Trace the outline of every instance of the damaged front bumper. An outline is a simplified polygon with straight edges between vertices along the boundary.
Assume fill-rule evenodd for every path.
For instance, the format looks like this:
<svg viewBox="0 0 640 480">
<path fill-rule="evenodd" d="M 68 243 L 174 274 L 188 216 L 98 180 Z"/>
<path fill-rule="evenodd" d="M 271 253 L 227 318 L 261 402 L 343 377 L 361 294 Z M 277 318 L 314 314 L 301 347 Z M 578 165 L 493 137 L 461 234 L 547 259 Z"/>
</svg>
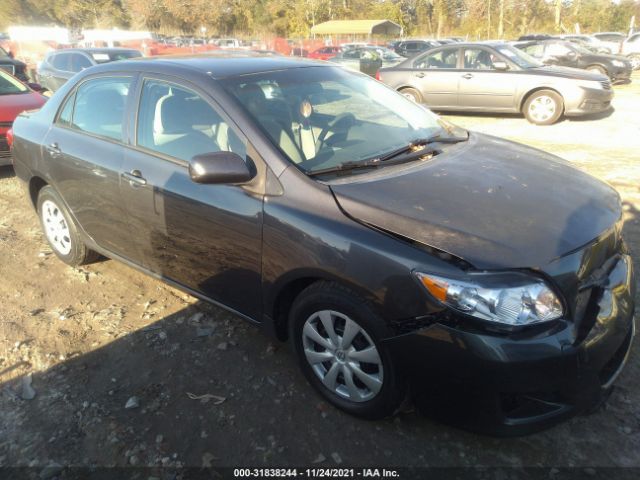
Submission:
<svg viewBox="0 0 640 480">
<path fill-rule="evenodd" d="M 635 330 L 633 321 L 635 285 L 632 264 L 629 255 L 618 255 L 602 286 L 591 298 L 593 303 L 586 314 L 595 316 L 588 332 L 581 332 L 573 321 L 562 319 L 541 328 L 532 328 L 514 333 L 491 332 L 471 327 L 463 321 L 455 324 L 434 323 L 417 331 L 387 339 L 386 343 L 399 364 L 399 368 L 409 376 L 417 405 L 426 414 L 463 428 L 501 436 L 528 434 L 550 426 L 567 417 L 591 409 L 608 396 L 613 383 L 622 370 L 630 351 Z"/>
</svg>

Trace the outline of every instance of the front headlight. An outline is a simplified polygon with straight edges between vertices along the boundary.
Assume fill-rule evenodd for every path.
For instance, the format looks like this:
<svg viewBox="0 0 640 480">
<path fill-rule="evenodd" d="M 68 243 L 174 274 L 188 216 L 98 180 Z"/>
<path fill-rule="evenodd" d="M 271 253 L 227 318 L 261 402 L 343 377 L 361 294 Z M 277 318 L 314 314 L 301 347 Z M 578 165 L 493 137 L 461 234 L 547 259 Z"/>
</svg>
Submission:
<svg viewBox="0 0 640 480">
<path fill-rule="evenodd" d="M 564 313 L 561 301 L 553 291 L 543 280 L 519 273 L 505 274 L 483 274 L 471 275 L 465 281 L 418 272 L 413 272 L 421 283 L 432 296 L 443 304 L 461 312 L 483 320 L 511 326 L 523 326 L 559 319 Z"/>
<path fill-rule="evenodd" d="M 621 68 L 625 67 L 625 63 L 623 61 L 619 60 L 613 60 L 612 63 L 615 66 Z"/>
</svg>

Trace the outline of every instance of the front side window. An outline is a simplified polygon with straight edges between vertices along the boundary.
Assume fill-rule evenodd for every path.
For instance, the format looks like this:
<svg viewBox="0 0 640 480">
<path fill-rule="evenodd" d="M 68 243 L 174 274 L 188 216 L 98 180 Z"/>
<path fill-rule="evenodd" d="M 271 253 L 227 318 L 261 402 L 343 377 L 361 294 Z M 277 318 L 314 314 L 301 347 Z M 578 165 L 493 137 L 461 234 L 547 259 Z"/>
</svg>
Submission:
<svg viewBox="0 0 640 480">
<path fill-rule="evenodd" d="M 561 57 L 568 56 L 572 50 L 567 46 L 558 43 L 548 44 L 546 51 L 546 55 L 550 57 Z"/>
<path fill-rule="evenodd" d="M 81 131 L 119 141 L 123 141 L 123 130 L 126 102 L 132 80 L 130 77 L 102 77 L 85 82 L 77 89 L 73 118 L 73 127 Z"/>
<path fill-rule="evenodd" d="M 221 81 L 222 85 L 244 108 L 258 126 L 287 159 L 308 173 L 327 168 L 333 168 L 349 162 L 358 162 L 377 157 L 418 140 L 440 134 L 447 135 L 444 123 L 428 110 L 369 77 L 351 73 L 339 67 L 312 67 L 289 70 L 268 72 L 229 78 Z"/>
<path fill-rule="evenodd" d="M 446 49 L 430 53 L 424 55 L 414 62 L 414 68 L 421 69 L 453 69 L 457 68 L 458 56 L 458 48 Z"/>
<path fill-rule="evenodd" d="M 222 151 L 229 151 L 239 154 L 243 159 L 246 155 L 246 146 L 218 113 L 198 94 L 186 88 L 161 81 L 146 80 L 143 87 L 138 116 L 137 145 L 152 151 L 188 162 L 197 155 Z"/>
<path fill-rule="evenodd" d="M 500 60 L 495 54 L 485 49 L 471 48 L 466 48 L 464 54 L 464 69 L 481 70 L 494 70 L 493 62 Z"/>
<path fill-rule="evenodd" d="M 533 45 L 529 45 L 522 48 L 523 49 L 521 50 L 535 58 L 542 58 L 544 55 L 544 45 L 542 44 L 531 44 Z"/>
</svg>

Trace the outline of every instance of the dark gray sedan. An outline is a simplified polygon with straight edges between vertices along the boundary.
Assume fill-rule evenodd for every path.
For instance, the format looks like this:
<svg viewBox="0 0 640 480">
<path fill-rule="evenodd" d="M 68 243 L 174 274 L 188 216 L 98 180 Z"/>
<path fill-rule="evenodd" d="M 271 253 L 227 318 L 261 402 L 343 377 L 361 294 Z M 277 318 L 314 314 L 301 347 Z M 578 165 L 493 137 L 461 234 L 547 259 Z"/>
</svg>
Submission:
<svg viewBox="0 0 640 480">
<path fill-rule="evenodd" d="M 247 53 L 222 56 L 163 57 L 105 64 L 83 71 L 59 90 L 39 111 L 22 113 L 13 124 L 14 170 L 38 214 L 46 240 L 60 260 L 75 266 L 98 259 L 97 253 L 122 261 L 199 298 L 227 308 L 280 340 L 289 340 L 304 376 L 326 401 L 352 414 L 371 419 L 393 414 L 409 392 L 426 412 L 467 428 L 508 435 L 531 432 L 595 406 L 606 398 L 625 363 L 632 345 L 635 284 L 632 261 L 622 238 L 622 207 L 619 195 L 606 184 L 541 151 L 456 127 L 369 77 L 325 62 Z M 290 378 L 282 378 L 281 388 L 289 389 Z M 267 360 L 255 357 L 254 367 Z"/>
<path fill-rule="evenodd" d="M 55 91 L 74 75 L 79 72 L 94 65 L 132 58 L 142 57 L 142 53 L 136 49 L 114 48 L 89 48 L 87 49 L 68 49 L 55 51 L 48 54 L 38 68 L 38 77 L 40 84 L 51 91 Z"/>
<path fill-rule="evenodd" d="M 610 108 L 613 93 L 609 79 L 603 75 L 576 69 L 544 65 L 532 57 L 508 44 L 496 43 L 462 43 L 435 48 L 417 57 L 405 61 L 393 67 L 380 69 L 377 78 L 417 102 L 427 104 L 430 108 L 440 111 L 465 111 L 523 113 L 530 122 L 541 125 L 554 124 L 562 115 L 575 116 L 604 111 Z"/>
</svg>

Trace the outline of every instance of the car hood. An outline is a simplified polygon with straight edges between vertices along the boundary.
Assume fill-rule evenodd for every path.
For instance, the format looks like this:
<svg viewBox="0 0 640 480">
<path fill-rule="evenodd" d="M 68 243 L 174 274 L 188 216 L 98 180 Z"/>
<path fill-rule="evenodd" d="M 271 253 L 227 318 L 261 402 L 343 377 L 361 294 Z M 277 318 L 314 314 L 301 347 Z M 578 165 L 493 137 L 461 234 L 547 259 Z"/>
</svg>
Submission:
<svg viewBox="0 0 640 480">
<path fill-rule="evenodd" d="M 46 101 L 47 98 L 35 92 L 31 92 L 9 95 L 0 95 L 0 122 L 13 122 L 18 114 L 26 110 L 30 110 L 40 108 Z"/>
<path fill-rule="evenodd" d="M 528 72 L 540 74 L 548 76 L 567 78 L 578 80 L 590 80 L 597 81 L 608 80 L 608 78 L 601 74 L 577 68 L 550 65 L 528 69 Z"/>
<path fill-rule="evenodd" d="M 615 224 L 621 217 L 620 196 L 610 186 L 572 167 L 568 162 L 535 149 L 500 139 L 479 134 L 471 134 L 467 142 L 451 146 L 443 153 L 422 164 L 383 168 L 375 172 L 332 182 L 330 186 L 341 208 L 355 220 L 443 251 L 464 259 L 478 269 L 530 268 L 542 267 L 553 260 L 589 243 Z"/>
</svg>

